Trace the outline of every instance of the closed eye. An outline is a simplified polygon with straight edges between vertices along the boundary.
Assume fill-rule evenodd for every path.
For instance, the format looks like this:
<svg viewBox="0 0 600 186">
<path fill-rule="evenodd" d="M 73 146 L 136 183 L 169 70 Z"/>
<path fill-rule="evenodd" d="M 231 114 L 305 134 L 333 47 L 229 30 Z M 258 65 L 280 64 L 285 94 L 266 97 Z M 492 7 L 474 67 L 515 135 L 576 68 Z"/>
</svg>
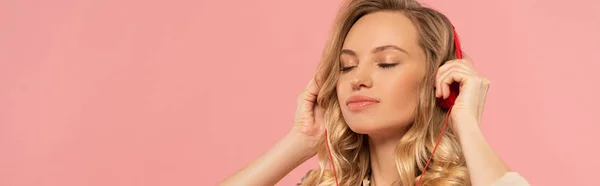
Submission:
<svg viewBox="0 0 600 186">
<path fill-rule="evenodd" d="M 341 72 L 346 72 L 350 70 L 355 67 L 357 66 L 349 66 L 347 67 L 341 67 L 341 71 L 340 69 Z"/>
<path fill-rule="evenodd" d="M 395 66 L 399 64 L 397 63 L 382 63 L 378 64 L 380 67 L 385 68 L 390 68 Z"/>
</svg>

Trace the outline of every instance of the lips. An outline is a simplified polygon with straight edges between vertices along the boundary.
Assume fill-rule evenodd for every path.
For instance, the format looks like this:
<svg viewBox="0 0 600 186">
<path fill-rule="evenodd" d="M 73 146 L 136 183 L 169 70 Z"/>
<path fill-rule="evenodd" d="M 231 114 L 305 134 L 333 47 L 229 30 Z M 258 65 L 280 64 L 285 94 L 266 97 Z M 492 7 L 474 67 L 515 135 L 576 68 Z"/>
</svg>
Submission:
<svg viewBox="0 0 600 186">
<path fill-rule="evenodd" d="M 346 104 L 349 109 L 350 110 L 355 111 L 362 110 L 379 103 L 380 101 L 377 99 L 371 97 L 359 95 L 358 95 L 350 97 L 346 100 Z"/>
</svg>

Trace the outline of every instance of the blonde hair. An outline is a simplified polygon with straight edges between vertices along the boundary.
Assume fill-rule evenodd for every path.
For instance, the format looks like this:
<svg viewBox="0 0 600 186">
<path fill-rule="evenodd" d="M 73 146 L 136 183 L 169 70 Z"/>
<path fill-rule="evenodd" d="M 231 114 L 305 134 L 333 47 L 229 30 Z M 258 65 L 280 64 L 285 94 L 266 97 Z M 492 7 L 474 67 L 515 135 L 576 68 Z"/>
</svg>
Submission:
<svg viewBox="0 0 600 186">
<path fill-rule="evenodd" d="M 422 6 L 414 0 L 350 0 L 338 15 L 329 40 L 326 44 L 321 62 L 317 70 L 316 79 L 321 88 L 317 100 L 318 104 L 325 108 L 325 123 L 328 133 L 329 144 L 338 179 L 340 185 L 361 185 L 364 178 L 370 174 L 370 159 L 368 139 L 366 135 L 353 132 L 344 121 L 337 97 L 336 85 L 339 74 L 339 58 L 343 43 L 347 34 L 355 22 L 364 15 L 375 12 L 384 11 L 391 11 L 401 13 L 410 19 L 419 33 L 419 44 L 426 56 L 426 75 L 421 83 L 419 102 L 415 112 L 413 123 L 399 142 L 395 150 L 395 161 L 401 184 L 406 186 L 415 184 L 429 158 L 442 128 L 445 117 L 445 110 L 438 106 L 436 100 L 434 92 L 434 74 L 439 66 L 445 62 L 456 58 L 452 25 L 446 16 L 436 10 Z M 431 163 L 421 181 L 421 185 L 471 185 L 465 160 L 462 154 L 460 144 L 449 126 L 446 130 L 437 148 Z M 320 170 L 310 172 L 303 180 L 302 185 L 335 185 L 335 179 L 332 171 L 326 168 L 332 164 L 329 160 L 329 152 L 326 146 L 326 139 L 319 141 L 318 154 Z"/>
</svg>

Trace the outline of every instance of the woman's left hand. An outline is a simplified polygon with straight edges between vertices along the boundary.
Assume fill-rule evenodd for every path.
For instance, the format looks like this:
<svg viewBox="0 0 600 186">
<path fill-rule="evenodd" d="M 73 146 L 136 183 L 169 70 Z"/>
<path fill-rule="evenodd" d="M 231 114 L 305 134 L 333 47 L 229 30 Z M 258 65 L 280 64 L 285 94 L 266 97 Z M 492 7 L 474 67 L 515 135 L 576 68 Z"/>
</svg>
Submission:
<svg viewBox="0 0 600 186">
<path fill-rule="evenodd" d="M 490 81 L 476 72 L 470 59 L 466 58 L 448 61 L 440 67 L 437 72 L 435 81 L 436 87 L 436 97 L 440 97 L 447 98 L 450 91 L 450 85 L 454 82 L 460 83 L 460 91 L 452 109 L 450 116 L 453 124 L 464 120 L 465 119 L 475 119 L 479 125 L 481 122 L 481 118 L 486 97 L 490 85 Z"/>
</svg>

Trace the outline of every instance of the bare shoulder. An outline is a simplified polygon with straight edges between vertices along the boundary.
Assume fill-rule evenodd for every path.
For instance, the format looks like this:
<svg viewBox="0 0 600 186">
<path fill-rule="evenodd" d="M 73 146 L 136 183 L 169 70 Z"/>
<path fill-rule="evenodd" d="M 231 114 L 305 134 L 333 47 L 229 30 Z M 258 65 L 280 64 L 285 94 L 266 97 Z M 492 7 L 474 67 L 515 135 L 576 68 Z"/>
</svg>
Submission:
<svg viewBox="0 0 600 186">
<path fill-rule="evenodd" d="M 518 173 L 516 172 L 508 172 L 504 174 L 504 176 L 497 180 L 492 186 L 528 186 L 530 185 L 527 180 Z"/>
</svg>

